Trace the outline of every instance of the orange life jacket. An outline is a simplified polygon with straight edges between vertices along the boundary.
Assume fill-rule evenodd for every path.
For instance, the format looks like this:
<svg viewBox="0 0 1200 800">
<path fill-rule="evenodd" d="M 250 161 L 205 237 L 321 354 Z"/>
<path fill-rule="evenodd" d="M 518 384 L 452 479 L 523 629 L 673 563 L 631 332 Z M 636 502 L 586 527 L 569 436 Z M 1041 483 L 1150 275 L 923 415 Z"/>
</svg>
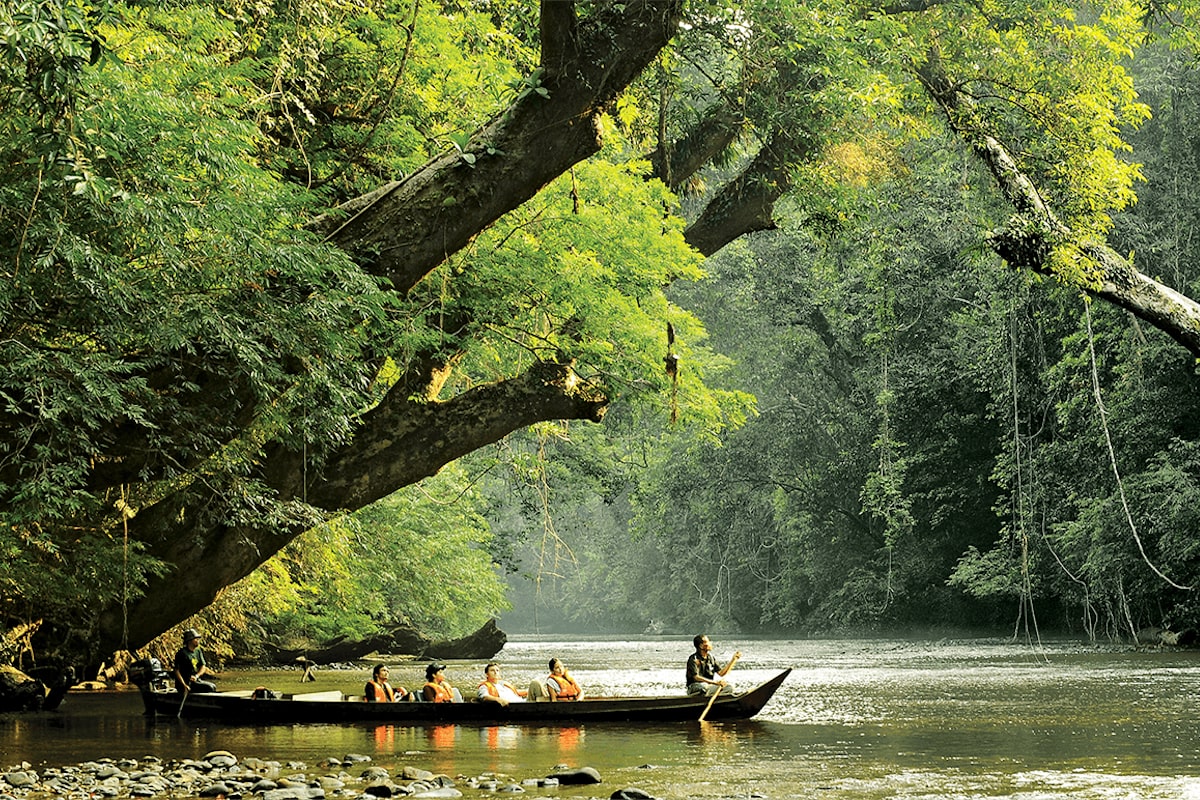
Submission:
<svg viewBox="0 0 1200 800">
<path fill-rule="evenodd" d="M 453 702 L 453 696 L 450 689 L 446 684 L 430 681 L 424 684 L 425 689 L 432 688 L 434 695 L 432 702 Z M 425 693 L 427 697 L 429 693 Z"/>
<path fill-rule="evenodd" d="M 552 674 L 548 677 L 557 684 L 557 699 L 565 701 L 574 700 L 578 698 L 582 690 L 578 683 L 571 678 Z"/>
<path fill-rule="evenodd" d="M 373 686 L 376 691 L 369 693 L 364 691 L 364 700 L 370 702 L 370 701 L 381 702 L 394 702 L 395 696 L 392 687 L 386 682 L 377 682 L 372 680 L 367 682 L 367 686 Z"/>
</svg>

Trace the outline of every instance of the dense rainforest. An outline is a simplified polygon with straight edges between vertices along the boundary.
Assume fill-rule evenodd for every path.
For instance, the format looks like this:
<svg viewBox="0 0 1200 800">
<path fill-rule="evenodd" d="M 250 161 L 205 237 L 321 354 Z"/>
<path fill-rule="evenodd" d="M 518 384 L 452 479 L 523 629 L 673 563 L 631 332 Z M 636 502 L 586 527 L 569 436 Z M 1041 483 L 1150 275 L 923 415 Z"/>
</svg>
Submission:
<svg viewBox="0 0 1200 800">
<path fill-rule="evenodd" d="M 675 288 L 670 295 L 704 320 L 713 347 L 733 360 L 725 380 L 757 395 L 757 412 L 746 424 L 712 439 L 690 439 L 624 427 L 611 414 L 600 437 L 581 431 L 526 441 L 524 451 L 540 454 L 546 475 L 493 490 L 508 529 L 529 529 L 532 540 L 507 622 L 525 629 L 801 631 L 830 632 L 1005 630 L 1024 636 L 1052 633 L 1128 640 L 1153 627 L 1193 635 L 1200 621 L 1196 592 L 1199 565 L 1197 367 L 1194 356 L 1126 311 L 1090 301 L 1086 293 L 1026 272 L 998 270 L 995 254 L 980 246 L 980 220 L 1005 218 L 1006 210 L 980 188 L 982 177 L 951 135 L 927 132 L 880 161 L 843 144 L 837 181 L 813 182 L 782 211 L 780 229 L 751 236 L 707 259 L 708 280 Z M 1138 202 L 1114 214 L 1109 242 L 1173 286 L 1196 291 L 1194 138 L 1186 134 L 1200 108 L 1200 71 L 1193 55 L 1159 40 L 1141 48 L 1128 66 L 1152 117 L 1124 133 L 1139 164 Z"/>
<path fill-rule="evenodd" d="M 1024 621 L 1109 636 L 1146 624 L 1195 625 L 1197 561 L 1196 359 L 1200 351 L 1192 218 L 1196 82 L 1190 6 L 1129 3 L 622 2 L 468 0 L 136 1 L 18 0 L 0 11 L 0 530 L 5 660 L 56 659 L 94 665 L 198 620 L 220 632 L 215 647 L 243 652 L 269 636 L 354 634 L 401 619 L 445 635 L 461 633 L 509 605 L 535 626 L 686 627 L 794 631 Z M 499 570 L 522 577 L 507 601 Z"/>
</svg>

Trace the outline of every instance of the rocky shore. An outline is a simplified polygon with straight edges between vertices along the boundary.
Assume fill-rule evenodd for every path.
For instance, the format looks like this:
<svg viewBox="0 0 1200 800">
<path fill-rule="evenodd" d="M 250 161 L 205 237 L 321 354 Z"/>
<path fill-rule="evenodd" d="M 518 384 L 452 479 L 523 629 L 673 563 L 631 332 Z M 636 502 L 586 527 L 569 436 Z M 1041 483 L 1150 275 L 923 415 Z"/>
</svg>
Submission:
<svg viewBox="0 0 1200 800">
<path fill-rule="evenodd" d="M 213 751 L 200 760 L 164 761 L 156 757 L 85 762 L 74 766 L 34 768 L 26 763 L 6 768 L 0 776 L 0 800 L 105 800 L 109 798 L 213 798 L 217 800 L 383 800 L 387 798 L 459 798 L 471 795 L 483 797 L 495 794 L 554 793 L 562 786 L 583 786 L 603 783 L 597 771 L 588 767 L 573 769 L 562 766 L 548 775 L 515 779 L 506 775 L 487 773 L 477 776 L 446 776 L 407 765 L 393 772 L 371 764 L 370 756 L 349 754 L 341 758 L 329 758 L 314 767 L 301 762 L 283 762 L 249 758 L 240 759 L 228 751 Z M 614 800 L 653 800 L 649 793 L 633 787 L 620 789 L 607 796 Z"/>
</svg>

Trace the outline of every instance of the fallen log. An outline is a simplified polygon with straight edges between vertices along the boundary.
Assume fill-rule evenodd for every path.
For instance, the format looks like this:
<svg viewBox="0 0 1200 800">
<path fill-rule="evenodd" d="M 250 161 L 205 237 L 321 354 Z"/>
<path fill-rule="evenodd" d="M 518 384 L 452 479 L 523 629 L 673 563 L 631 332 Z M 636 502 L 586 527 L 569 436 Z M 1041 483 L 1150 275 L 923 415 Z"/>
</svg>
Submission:
<svg viewBox="0 0 1200 800">
<path fill-rule="evenodd" d="M 465 637 L 431 643 L 423 655 L 431 659 L 476 659 L 483 660 L 490 659 L 503 648 L 507 641 L 507 635 L 497 627 L 496 619 L 491 619 L 475 632 Z"/>
<path fill-rule="evenodd" d="M 411 656 L 420 659 L 489 659 L 502 649 L 507 640 L 506 634 L 498 628 L 495 619 L 491 619 L 475 632 L 465 637 L 435 642 L 408 625 L 398 625 L 387 631 L 360 639 L 339 638 L 319 645 L 305 648 L 272 649 L 264 655 L 267 663 L 279 666 L 290 666 L 299 663 L 307 669 L 310 664 L 317 665 L 360 660 L 374 653 Z"/>
</svg>

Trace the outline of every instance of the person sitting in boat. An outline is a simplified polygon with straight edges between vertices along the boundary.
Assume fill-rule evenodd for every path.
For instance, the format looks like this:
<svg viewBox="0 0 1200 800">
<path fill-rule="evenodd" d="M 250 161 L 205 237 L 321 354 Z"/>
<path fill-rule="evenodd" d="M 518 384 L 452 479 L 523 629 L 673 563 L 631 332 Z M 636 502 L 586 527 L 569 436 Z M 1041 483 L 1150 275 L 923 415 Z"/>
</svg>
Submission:
<svg viewBox="0 0 1200 800">
<path fill-rule="evenodd" d="M 702 633 L 692 639 L 696 650 L 687 660 L 686 671 L 686 684 L 688 694 L 700 694 L 711 695 L 717 693 L 732 693 L 733 687 L 724 678 L 740 657 L 740 651 L 736 651 L 723 669 L 712 654 L 712 646 L 708 637 Z"/>
<path fill-rule="evenodd" d="M 216 691 L 216 685 L 212 682 L 201 679 L 214 674 L 207 666 L 204 654 L 200 646 L 200 633 L 192 628 L 188 628 L 182 633 L 183 645 L 176 654 L 174 661 L 174 673 L 176 688 L 179 693 L 189 692 L 196 693 Z"/>
<path fill-rule="evenodd" d="M 375 666 L 371 680 L 365 684 L 364 693 L 364 702 L 395 702 L 405 699 L 407 692 L 402 688 L 397 691 L 388 683 L 389 668 L 385 665 L 381 664 Z"/>
<path fill-rule="evenodd" d="M 543 699 L 542 694 L 550 701 L 573 701 L 582 699 L 584 695 L 582 688 L 569 672 L 561 660 L 553 657 L 549 662 L 550 673 L 544 682 L 536 682 L 530 686 L 529 700 Z M 535 690 L 538 696 L 535 697 Z"/>
<path fill-rule="evenodd" d="M 431 702 L 462 702 L 463 698 L 459 690 L 449 684 L 445 676 L 445 665 L 435 662 L 426 667 L 426 682 L 421 690 L 424 700 Z"/>
<path fill-rule="evenodd" d="M 476 699 L 483 702 L 494 702 L 506 707 L 510 703 L 525 701 L 527 693 L 517 689 L 511 685 L 500 680 L 500 665 L 495 662 L 489 662 L 485 668 L 485 680 L 478 685 Z"/>
</svg>

